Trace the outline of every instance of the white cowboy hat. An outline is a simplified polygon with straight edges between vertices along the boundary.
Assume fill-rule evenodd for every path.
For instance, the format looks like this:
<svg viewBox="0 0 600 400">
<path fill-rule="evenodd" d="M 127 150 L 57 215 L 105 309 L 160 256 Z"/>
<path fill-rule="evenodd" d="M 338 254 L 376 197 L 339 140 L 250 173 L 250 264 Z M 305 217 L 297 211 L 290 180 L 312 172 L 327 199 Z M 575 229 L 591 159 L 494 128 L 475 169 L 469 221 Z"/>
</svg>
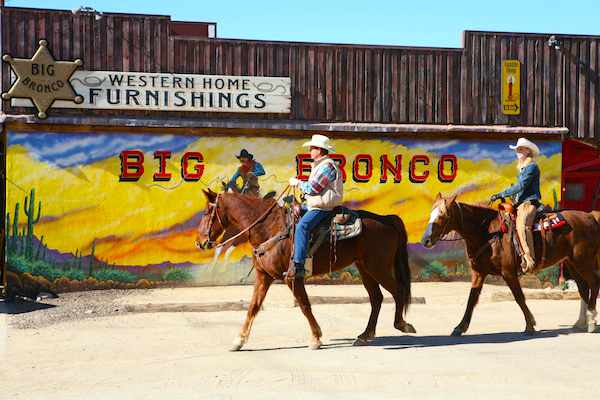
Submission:
<svg viewBox="0 0 600 400">
<path fill-rule="evenodd" d="M 329 145 L 329 138 L 323 135 L 318 134 L 314 134 L 311 139 L 310 141 L 306 142 L 301 146 L 304 147 L 316 147 L 324 149 L 331 151 L 335 151 L 333 147 Z"/>
<path fill-rule="evenodd" d="M 518 139 L 516 145 L 509 145 L 509 148 L 514 150 L 518 148 L 519 147 L 525 147 L 531 150 L 533 156 L 535 157 L 539 155 L 540 151 L 537 145 L 527 139 L 522 137 Z"/>
</svg>

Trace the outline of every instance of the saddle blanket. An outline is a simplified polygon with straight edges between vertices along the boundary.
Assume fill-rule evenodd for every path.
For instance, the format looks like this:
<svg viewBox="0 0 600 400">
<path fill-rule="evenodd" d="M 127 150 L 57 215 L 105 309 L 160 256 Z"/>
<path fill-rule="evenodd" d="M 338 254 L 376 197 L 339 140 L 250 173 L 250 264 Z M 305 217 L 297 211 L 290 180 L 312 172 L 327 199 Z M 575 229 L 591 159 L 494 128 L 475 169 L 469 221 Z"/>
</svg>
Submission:
<svg viewBox="0 0 600 400">
<path fill-rule="evenodd" d="M 349 217 L 344 224 L 335 223 L 334 230 L 336 240 L 343 240 L 352 238 L 359 235 L 362 231 L 362 221 L 357 212 L 353 210 L 349 210 Z M 331 237 L 331 224 L 326 227 L 319 224 L 319 228 L 312 232 L 310 243 L 314 243 L 323 233 L 325 236 L 323 242 L 329 242 Z M 331 219 L 327 219 L 331 223 Z"/>
<path fill-rule="evenodd" d="M 548 214 L 544 217 L 543 226 L 544 230 L 546 231 L 557 228 L 566 224 L 567 223 L 564 217 L 560 212 L 556 211 Z M 509 229 L 507 223 L 508 218 L 510 217 L 504 216 L 504 218 L 501 217 L 500 216 L 502 223 L 501 228 L 502 232 L 507 233 Z M 534 232 L 540 232 L 541 228 L 538 217 L 533 225 L 532 230 Z"/>
<path fill-rule="evenodd" d="M 567 223 L 563 215 L 559 212 L 554 212 L 556 213 L 549 214 L 546 219 L 543 220 L 543 230 L 549 230 L 554 229 L 564 225 Z M 540 232 L 542 229 L 538 219 L 533 225 L 532 232 Z"/>
</svg>

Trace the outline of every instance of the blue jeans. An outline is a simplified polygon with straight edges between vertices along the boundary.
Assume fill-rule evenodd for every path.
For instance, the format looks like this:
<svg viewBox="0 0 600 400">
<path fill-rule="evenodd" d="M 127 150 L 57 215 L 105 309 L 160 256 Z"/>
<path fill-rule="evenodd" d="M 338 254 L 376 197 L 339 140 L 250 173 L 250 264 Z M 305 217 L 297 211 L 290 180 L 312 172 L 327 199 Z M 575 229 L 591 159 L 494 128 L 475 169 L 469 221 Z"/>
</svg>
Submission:
<svg viewBox="0 0 600 400">
<path fill-rule="evenodd" d="M 311 230 L 330 213 L 330 211 L 314 210 L 310 210 L 301 218 L 295 230 L 294 249 L 294 262 L 297 263 L 304 264 L 306 259 Z"/>
</svg>

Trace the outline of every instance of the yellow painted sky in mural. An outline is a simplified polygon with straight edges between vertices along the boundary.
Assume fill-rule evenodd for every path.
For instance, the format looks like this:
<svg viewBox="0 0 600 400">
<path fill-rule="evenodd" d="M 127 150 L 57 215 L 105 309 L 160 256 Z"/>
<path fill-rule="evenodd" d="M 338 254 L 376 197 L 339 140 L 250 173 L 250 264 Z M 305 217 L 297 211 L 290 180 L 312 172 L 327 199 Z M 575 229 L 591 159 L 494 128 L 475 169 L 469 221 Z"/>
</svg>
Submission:
<svg viewBox="0 0 600 400">
<path fill-rule="evenodd" d="M 238 137 L 199 137 L 182 151 L 174 152 L 166 166 L 172 176 L 169 182 L 154 182 L 153 174 L 158 171 L 158 160 L 154 159 L 154 150 L 164 150 L 158 144 L 153 151 L 144 151 L 144 175 L 136 182 L 120 182 L 121 162 L 118 154 L 100 161 L 68 167 L 61 167 L 37 157 L 21 145 L 11 145 L 7 156 L 8 196 L 7 212 L 13 213 L 17 201 L 23 209 L 23 201 L 31 188 L 36 189 L 36 211 L 38 201 L 42 201 L 42 219 L 35 227 L 36 237 L 43 237 L 48 247 L 65 253 L 83 249 L 84 254 L 90 254 L 92 243 L 96 241 L 95 255 L 118 265 L 141 265 L 184 262 L 203 263 L 212 258 L 213 252 L 199 252 L 194 245 L 196 226 L 183 225 L 204 209 L 205 201 L 201 191 L 208 183 L 213 190 L 218 190 L 221 180 L 232 175 L 240 164 L 234 155 L 245 147 L 264 167 L 267 174 L 260 179 L 262 194 L 275 189 L 279 194 L 287 185 L 288 178 L 296 175 L 295 155 L 302 152 L 301 144 L 306 140 Z M 345 201 L 357 201 L 363 209 L 382 214 L 397 214 L 404 220 L 411 242 L 419 241 L 426 226 L 432 202 L 438 191 L 445 195 L 459 193 L 459 201 L 486 203 L 491 195 L 510 186 L 516 179 L 516 162 L 501 164 L 487 158 L 476 161 L 458 157 L 458 174 L 452 183 L 441 183 L 437 175 L 438 153 L 385 140 L 339 140 L 333 141 L 337 153 L 345 155 L 347 160 L 345 170 L 347 175 Z M 542 196 L 545 202 L 554 205 L 553 189 L 560 195 L 561 154 L 557 153 L 548 157 L 542 155 L 536 159 L 541 169 Z M 205 167 L 201 182 L 181 182 L 181 157 L 190 150 L 202 153 Z M 396 154 L 402 154 L 402 182 L 396 183 L 391 179 L 380 184 L 380 157 L 383 153 L 394 163 Z M 352 178 L 352 162 L 358 154 L 370 154 L 373 160 L 373 175 L 367 183 L 354 182 Z M 424 183 L 413 183 L 408 178 L 409 161 L 415 155 L 429 155 L 430 166 L 418 165 L 417 171 L 430 170 L 430 175 Z M 249 253 L 249 246 L 242 246 L 231 255 L 235 259 Z M 19 219 L 22 224 L 26 218 L 21 212 Z M 361 173 L 366 168 L 361 162 Z"/>
</svg>

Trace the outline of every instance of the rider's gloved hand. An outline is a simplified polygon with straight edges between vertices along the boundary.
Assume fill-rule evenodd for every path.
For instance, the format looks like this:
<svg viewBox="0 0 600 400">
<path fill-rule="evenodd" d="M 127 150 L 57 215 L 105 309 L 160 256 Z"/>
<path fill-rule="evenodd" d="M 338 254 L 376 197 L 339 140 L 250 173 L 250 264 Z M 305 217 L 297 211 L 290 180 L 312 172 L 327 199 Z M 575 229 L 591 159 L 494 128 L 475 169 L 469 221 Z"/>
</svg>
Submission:
<svg viewBox="0 0 600 400">
<path fill-rule="evenodd" d="M 297 186 L 301 181 L 294 177 L 293 177 L 289 179 L 289 185 L 292 186 Z"/>
<path fill-rule="evenodd" d="M 493 202 L 501 198 L 500 194 L 495 194 L 491 196 L 490 201 L 491 202 Z"/>
</svg>

